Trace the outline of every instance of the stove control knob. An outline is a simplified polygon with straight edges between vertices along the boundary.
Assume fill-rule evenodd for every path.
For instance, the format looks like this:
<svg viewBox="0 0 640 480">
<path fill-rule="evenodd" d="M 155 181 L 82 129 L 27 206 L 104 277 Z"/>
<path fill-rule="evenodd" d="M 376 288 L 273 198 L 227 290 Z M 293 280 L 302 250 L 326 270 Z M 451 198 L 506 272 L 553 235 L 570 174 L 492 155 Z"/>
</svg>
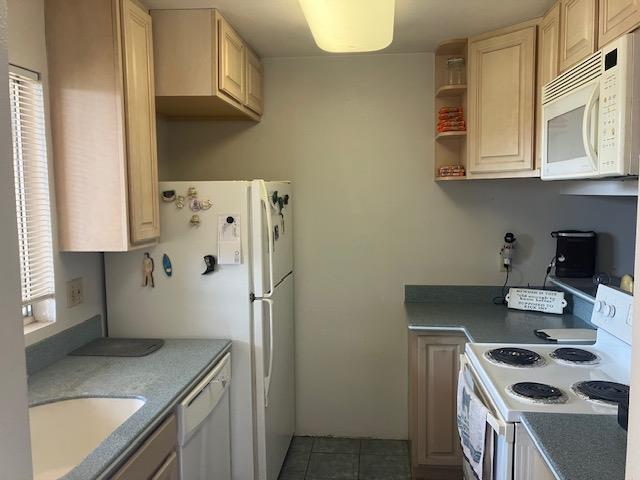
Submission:
<svg viewBox="0 0 640 480">
<path fill-rule="evenodd" d="M 611 318 L 615 317 L 616 311 L 616 309 L 614 305 L 609 305 L 609 307 L 607 315 Z"/>
<path fill-rule="evenodd" d="M 606 306 L 605 302 L 598 300 L 597 300 L 594 305 L 594 310 L 597 312 L 603 312 L 605 306 Z"/>
</svg>

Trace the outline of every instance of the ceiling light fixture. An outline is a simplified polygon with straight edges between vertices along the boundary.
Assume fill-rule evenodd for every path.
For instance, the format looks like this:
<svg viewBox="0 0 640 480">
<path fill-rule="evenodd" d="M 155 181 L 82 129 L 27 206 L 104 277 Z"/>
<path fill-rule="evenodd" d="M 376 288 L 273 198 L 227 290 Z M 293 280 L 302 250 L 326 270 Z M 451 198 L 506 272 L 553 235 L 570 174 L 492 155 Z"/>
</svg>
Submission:
<svg viewBox="0 0 640 480">
<path fill-rule="evenodd" d="M 334 53 L 365 52 L 380 50 L 388 46 L 393 38 L 395 0 L 299 0 L 302 9 L 316 43 L 323 50 Z"/>
</svg>

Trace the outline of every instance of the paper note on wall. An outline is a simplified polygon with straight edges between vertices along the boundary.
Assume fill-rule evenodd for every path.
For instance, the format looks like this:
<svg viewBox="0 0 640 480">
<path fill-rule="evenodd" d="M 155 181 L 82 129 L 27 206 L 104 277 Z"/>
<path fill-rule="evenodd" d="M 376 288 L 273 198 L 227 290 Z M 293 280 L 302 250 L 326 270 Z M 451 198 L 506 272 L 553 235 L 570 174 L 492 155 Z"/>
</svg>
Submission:
<svg viewBox="0 0 640 480">
<path fill-rule="evenodd" d="M 241 231 L 240 216 L 237 214 L 223 214 L 218 216 L 218 265 L 238 265 L 242 263 L 241 240 Z"/>
</svg>

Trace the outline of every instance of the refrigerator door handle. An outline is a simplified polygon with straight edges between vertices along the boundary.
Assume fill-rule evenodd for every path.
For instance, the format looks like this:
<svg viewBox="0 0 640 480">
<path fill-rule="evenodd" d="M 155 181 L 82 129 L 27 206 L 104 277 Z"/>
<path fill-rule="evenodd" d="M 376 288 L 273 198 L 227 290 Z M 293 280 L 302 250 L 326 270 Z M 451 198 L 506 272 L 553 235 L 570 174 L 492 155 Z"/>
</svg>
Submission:
<svg viewBox="0 0 640 480">
<path fill-rule="evenodd" d="M 262 295 L 262 298 L 269 298 L 273 295 L 274 285 L 274 275 L 273 254 L 274 250 L 273 227 L 272 219 L 270 209 L 268 194 L 265 183 L 261 182 L 262 194 L 261 202 L 264 208 L 267 226 L 268 250 L 269 282 L 269 290 Z"/>
<path fill-rule="evenodd" d="M 273 365 L 274 344 L 273 313 L 273 300 L 268 298 L 262 298 L 261 301 L 267 303 L 269 311 L 269 357 L 267 374 L 264 379 L 264 387 L 265 409 L 269 404 L 269 393 L 272 375 Z"/>
</svg>

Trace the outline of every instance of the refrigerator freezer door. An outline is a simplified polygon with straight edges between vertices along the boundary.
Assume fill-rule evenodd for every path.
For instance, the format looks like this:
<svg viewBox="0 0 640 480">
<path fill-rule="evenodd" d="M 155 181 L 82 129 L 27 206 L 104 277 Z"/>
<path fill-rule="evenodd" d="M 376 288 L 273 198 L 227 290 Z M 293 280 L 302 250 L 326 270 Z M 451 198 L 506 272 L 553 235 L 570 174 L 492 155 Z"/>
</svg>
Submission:
<svg viewBox="0 0 640 480">
<path fill-rule="evenodd" d="M 254 292 L 257 297 L 270 297 L 273 290 L 293 269 L 293 206 L 292 187 L 290 182 L 265 182 L 261 180 L 253 180 L 252 185 L 252 227 Z"/>
<path fill-rule="evenodd" d="M 295 429 L 294 337 L 293 284 L 293 274 L 288 274 L 275 289 L 271 298 L 254 302 L 255 365 L 256 377 L 256 415 L 258 438 L 258 467 L 260 480 L 276 480 L 281 468 Z"/>
</svg>

